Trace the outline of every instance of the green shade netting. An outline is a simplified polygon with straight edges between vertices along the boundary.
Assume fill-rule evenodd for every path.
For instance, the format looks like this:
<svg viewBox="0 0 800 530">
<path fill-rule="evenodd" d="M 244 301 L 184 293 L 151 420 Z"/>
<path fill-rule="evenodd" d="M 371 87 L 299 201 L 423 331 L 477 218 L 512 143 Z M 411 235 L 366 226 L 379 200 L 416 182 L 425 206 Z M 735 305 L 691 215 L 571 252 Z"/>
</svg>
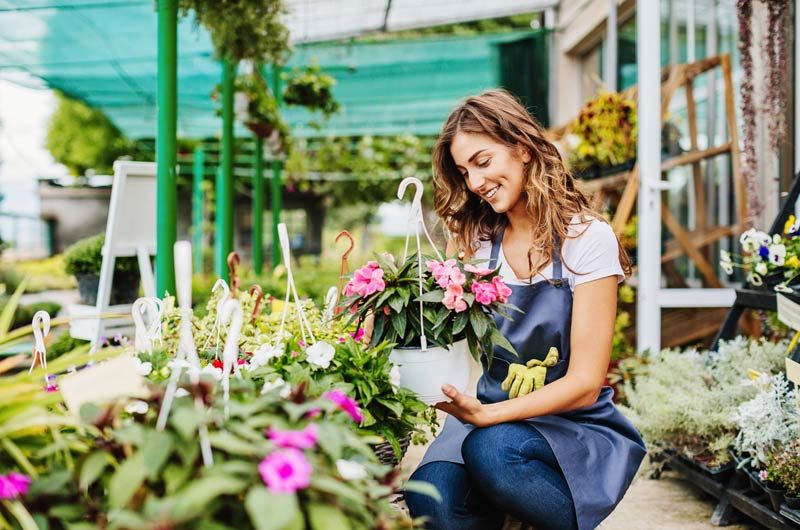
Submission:
<svg viewBox="0 0 800 530">
<path fill-rule="evenodd" d="M 46 84 L 103 110 L 129 138 L 155 137 L 156 129 L 157 51 L 157 20 L 153 0 L 105 1 L 41 1 L 5 0 L 0 6 L 0 66 L 6 71 L 23 71 L 42 79 Z M 305 65 L 313 58 L 338 81 L 334 93 L 343 108 L 319 130 L 307 126 L 312 117 L 302 109 L 286 108 L 284 114 L 295 136 L 386 134 L 436 134 L 450 109 L 462 98 L 499 84 L 500 75 L 499 45 L 529 37 L 533 31 L 487 35 L 373 42 L 337 42 L 298 44 L 288 66 Z M 221 76 L 221 65 L 214 59 L 208 34 L 186 18 L 178 24 L 178 135 L 185 137 L 218 136 L 221 123 L 210 95 Z M 247 134 L 240 128 L 238 135 Z"/>
</svg>

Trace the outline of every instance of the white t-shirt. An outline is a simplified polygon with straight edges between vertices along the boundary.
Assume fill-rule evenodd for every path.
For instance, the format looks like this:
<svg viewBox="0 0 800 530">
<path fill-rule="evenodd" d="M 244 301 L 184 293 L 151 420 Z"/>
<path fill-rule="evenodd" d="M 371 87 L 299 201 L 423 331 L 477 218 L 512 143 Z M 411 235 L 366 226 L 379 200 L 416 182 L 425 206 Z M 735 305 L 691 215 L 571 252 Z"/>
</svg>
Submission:
<svg viewBox="0 0 800 530">
<path fill-rule="evenodd" d="M 620 284 L 624 279 L 624 273 L 619 260 L 618 244 L 612 228 L 608 223 L 593 218 L 583 224 L 576 216 L 567 233 L 571 236 L 562 243 L 562 277 L 568 280 L 571 289 L 574 290 L 577 285 L 610 276 L 617 276 Z M 518 279 L 504 257 L 502 245 L 498 257 L 502 279 L 509 284 L 529 284 L 528 279 Z M 483 265 L 488 265 L 492 245 L 491 241 L 483 241 L 475 253 L 475 258 Z M 533 283 L 552 278 L 552 263 L 550 263 L 533 279 Z"/>
</svg>

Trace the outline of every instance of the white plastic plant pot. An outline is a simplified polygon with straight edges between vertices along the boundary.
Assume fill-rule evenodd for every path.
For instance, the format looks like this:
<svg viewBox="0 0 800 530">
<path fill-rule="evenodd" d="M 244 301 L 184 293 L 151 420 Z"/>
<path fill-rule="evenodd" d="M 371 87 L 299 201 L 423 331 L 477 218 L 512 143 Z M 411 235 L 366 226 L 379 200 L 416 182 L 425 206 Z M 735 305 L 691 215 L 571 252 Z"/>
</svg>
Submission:
<svg viewBox="0 0 800 530">
<path fill-rule="evenodd" d="M 400 386 L 408 389 L 418 394 L 419 399 L 428 404 L 433 404 L 449 400 L 441 391 L 442 384 L 450 384 L 461 392 L 465 391 L 469 381 L 471 369 L 468 345 L 465 339 L 446 347 L 430 347 L 424 351 L 420 348 L 394 348 L 390 355 L 390 360 L 400 367 Z"/>
</svg>

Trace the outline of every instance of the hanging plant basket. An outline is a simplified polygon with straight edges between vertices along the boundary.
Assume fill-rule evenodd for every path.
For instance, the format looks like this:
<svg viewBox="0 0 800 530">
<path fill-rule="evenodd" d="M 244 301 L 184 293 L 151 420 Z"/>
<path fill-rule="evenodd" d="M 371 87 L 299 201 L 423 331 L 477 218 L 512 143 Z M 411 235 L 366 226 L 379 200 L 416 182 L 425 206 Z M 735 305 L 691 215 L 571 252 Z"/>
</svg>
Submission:
<svg viewBox="0 0 800 530">
<path fill-rule="evenodd" d="M 244 122 L 245 126 L 253 132 L 257 136 L 261 138 L 267 138 L 271 136 L 275 130 L 274 124 L 266 122 L 252 121 Z"/>
</svg>

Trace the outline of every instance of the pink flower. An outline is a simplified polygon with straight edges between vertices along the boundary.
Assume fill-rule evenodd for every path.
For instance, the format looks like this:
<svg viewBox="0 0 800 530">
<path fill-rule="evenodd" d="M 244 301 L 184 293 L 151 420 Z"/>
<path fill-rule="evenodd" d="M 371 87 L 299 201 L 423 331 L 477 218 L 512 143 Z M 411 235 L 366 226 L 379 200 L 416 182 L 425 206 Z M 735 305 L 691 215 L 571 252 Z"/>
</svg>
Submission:
<svg viewBox="0 0 800 530">
<path fill-rule="evenodd" d="M 445 289 L 452 283 L 463 285 L 466 281 L 466 277 L 458 267 L 455 259 L 450 259 L 443 262 L 432 260 L 427 261 L 426 265 L 429 271 L 431 271 L 438 285 Z"/>
<path fill-rule="evenodd" d="M 511 295 L 512 291 L 501 279 L 498 275 L 492 279 L 492 284 L 493 284 L 497 294 L 497 300 L 501 303 L 508 303 L 508 297 Z"/>
<path fill-rule="evenodd" d="M 314 407 L 306 412 L 305 416 L 312 419 L 318 417 L 322 414 L 322 410 L 318 407 Z"/>
<path fill-rule="evenodd" d="M 474 280 L 471 286 L 471 290 L 475 295 L 476 301 L 484 305 L 489 305 L 497 300 L 498 294 L 493 283 L 485 282 L 481 282 Z"/>
<path fill-rule="evenodd" d="M 270 441 L 283 448 L 307 449 L 312 447 L 316 444 L 318 437 L 318 428 L 316 424 L 311 424 L 301 430 L 289 430 L 283 431 L 272 428 L 268 429 L 268 437 Z"/>
<path fill-rule="evenodd" d="M 365 333 L 364 328 L 359 327 L 355 332 L 351 332 L 350 335 L 353 339 L 353 340 L 357 342 L 361 341 L 364 337 Z"/>
<path fill-rule="evenodd" d="M 460 284 L 452 283 L 446 288 L 446 292 L 442 303 L 449 309 L 454 310 L 458 313 L 464 311 L 469 307 L 463 297 L 463 288 Z"/>
<path fill-rule="evenodd" d="M 362 297 L 368 296 L 385 289 L 384 272 L 380 267 L 378 263 L 374 261 L 370 261 L 363 267 L 355 271 L 353 279 L 349 282 L 345 288 L 345 295 L 349 296 L 353 294 L 357 294 Z"/>
<path fill-rule="evenodd" d="M 323 396 L 338 406 L 338 408 L 347 413 L 355 422 L 360 423 L 363 421 L 363 415 L 357 402 L 339 389 L 333 389 L 323 394 Z"/>
<path fill-rule="evenodd" d="M 30 477 L 20 473 L 12 472 L 6 475 L 0 475 L 0 499 L 13 499 L 21 495 L 27 494 L 31 481 Z"/>
<path fill-rule="evenodd" d="M 485 276 L 492 273 L 494 270 L 487 268 L 482 268 L 474 266 L 470 264 L 465 264 L 464 269 L 468 272 L 470 272 L 479 277 Z"/>
<path fill-rule="evenodd" d="M 58 386 L 53 384 L 48 384 L 50 385 L 45 386 L 44 390 L 48 393 L 54 393 L 59 391 Z"/>
<path fill-rule="evenodd" d="M 274 494 L 292 494 L 309 486 L 312 468 L 302 451 L 295 448 L 286 448 L 272 452 L 263 459 L 258 466 L 259 473 L 268 490 Z"/>
</svg>

